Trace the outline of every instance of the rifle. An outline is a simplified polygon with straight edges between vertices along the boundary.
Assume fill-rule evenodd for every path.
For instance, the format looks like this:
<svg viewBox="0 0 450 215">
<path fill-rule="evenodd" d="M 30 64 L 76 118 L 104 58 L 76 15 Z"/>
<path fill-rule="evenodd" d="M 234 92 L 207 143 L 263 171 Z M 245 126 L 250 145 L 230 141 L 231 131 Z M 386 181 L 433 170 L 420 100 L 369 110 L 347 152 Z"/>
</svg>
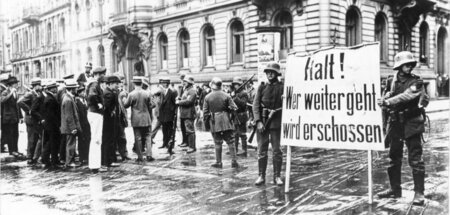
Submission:
<svg viewBox="0 0 450 215">
<path fill-rule="evenodd" d="M 257 74 L 252 75 L 246 82 L 245 82 L 238 88 L 235 90 L 236 93 L 239 92 L 246 87 L 247 84 L 251 81 L 252 81 L 253 77 Z"/>
<path fill-rule="evenodd" d="M 270 111 L 267 119 L 264 125 L 264 129 L 262 130 L 267 130 L 270 123 L 272 119 L 275 114 L 276 113 L 282 110 L 282 108 L 277 108 L 279 109 L 272 110 Z M 253 128 L 252 132 L 248 140 L 249 144 L 250 143 L 252 142 L 257 130 L 257 125 L 255 124 L 252 126 Z"/>
</svg>

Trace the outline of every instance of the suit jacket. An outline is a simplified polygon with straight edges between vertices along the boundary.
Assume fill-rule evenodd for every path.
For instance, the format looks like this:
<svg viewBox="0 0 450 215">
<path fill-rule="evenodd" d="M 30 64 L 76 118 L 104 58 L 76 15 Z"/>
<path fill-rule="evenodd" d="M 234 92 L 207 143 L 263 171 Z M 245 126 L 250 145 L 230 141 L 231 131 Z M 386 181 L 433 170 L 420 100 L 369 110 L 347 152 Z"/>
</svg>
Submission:
<svg viewBox="0 0 450 215">
<path fill-rule="evenodd" d="M 87 104 L 87 100 L 86 102 L 85 98 L 77 96 L 76 98 L 75 96 L 75 101 L 77 108 L 78 112 L 79 120 L 81 127 L 83 135 L 89 135 L 90 137 L 90 125 L 87 116 L 88 109 Z"/>
<path fill-rule="evenodd" d="M 61 108 L 61 134 L 71 134 L 73 130 L 77 130 L 78 132 L 82 131 L 81 127 L 77 108 L 74 99 L 74 97 L 68 93 L 65 93 L 65 94 L 62 101 Z"/>
<path fill-rule="evenodd" d="M 132 127 L 146 127 L 151 126 L 151 118 L 150 114 L 152 110 L 151 98 L 149 93 L 146 91 L 142 89 L 135 89 L 129 94 L 125 103 L 124 102 L 124 107 L 127 108 L 131 106 L 131 123 Z"/>
<path fill-rule="evenodd" d="M 92 112 L 102 114 L 103 114 L 103 109 L 100 109 L 98 105 L 104 103 L 103 98 L 103 91 L 97 81 L 96 81 L 89 83 L 86 89 L 87 103 L 88 101 L 89 111 Z"/>
<path fill-rule="evenodd" d="M 33 100 L 31 107 L 31 116 L 37 123 L 37 127 L 38 129 L 42 129 L 41 119 L 42 120 L 43 120 L 44 108 L 44 102 L 46 95 L 44 92 L 39 92 L 35 100 Z"/>
<path fill-rule="evenodd" d="M 43 124 L 43 126 L 44 130 L 49 131 L 59 131 L 60 126 L 61 122 L 60 106 L 57 101 L 56 95 L 54 95 L 51 93 L 47 92 L 42 105 L 43 108 L 40 110 L 42 118 L 46 121 Z"/>
<path fill-rule="evenodd" d="M 10 89 L 7 89 L 2 92 L 0 96 L 1 108 L 1 123 L 4 124 L 13 124 L 18 123 L 21 118 L 22 118 L 22 114 L 17 104 L 17 93 L 16 91 L 15 96 L 12 94 Z"/>
<path fill-rule="evenodd" d="M 158 118 L 160 122 L 169 122 L 174 121 L 176 106 L 175 101 L 177 96 L 177 92 L 169 88 L 166 94 L 164 94 L 164 90 L 161 94 L 161 103 L 159 109 L 159 114 Z"/>
<path fill-rule="evenodd" d="M 18 106 L 24 111 L 25 115 L 25 123 L 30 126 L 32 125 L 36 125 L 38 122 L 35 118 L 31 117 L 31 108 L 34 100 L 35 101 L 36 100 L 39 94 L 34 90 L 33 90 L 26 92 L 25 95 L 18 100 Z"/>
<path fill-rule="evenodd" d="M 197 96 L 196 91 L 192 85 L 191 87 L 184 89 L 183 92 L 181 99 L 179 102 L 180 110 L 180 118 L 183 119 L 192 119 L 196 118 L 195 102 Z"/>
</svg>

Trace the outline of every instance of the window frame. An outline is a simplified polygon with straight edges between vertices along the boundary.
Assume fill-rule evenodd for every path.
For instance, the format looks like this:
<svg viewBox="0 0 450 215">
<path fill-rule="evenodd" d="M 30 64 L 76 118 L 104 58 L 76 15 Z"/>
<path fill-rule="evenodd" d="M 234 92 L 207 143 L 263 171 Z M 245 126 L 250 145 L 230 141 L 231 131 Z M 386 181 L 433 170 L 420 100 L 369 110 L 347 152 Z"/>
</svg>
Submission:
<svg viewBox="0 0 450 215">
<path fill-rule="evenodd" d="M 244 63 L 245 43 L 245 28 L 241 20 L 233 20 L 231 24 L 230 25 L 230 36 L 231 50 L 230 48 L 231 54 L 230 52 L 231 60 L 231 64 L 242 64 Z"/>
<path fill-rule="evenodd" d="M 362 19 L 361 14 L 358 8 L 354 6 L 352 6 L 347 10 L 346 14 L 345 25 L 346 31 L 345 29 L 346 46 L 354 46 L 362 43 Z"/>
</svg>

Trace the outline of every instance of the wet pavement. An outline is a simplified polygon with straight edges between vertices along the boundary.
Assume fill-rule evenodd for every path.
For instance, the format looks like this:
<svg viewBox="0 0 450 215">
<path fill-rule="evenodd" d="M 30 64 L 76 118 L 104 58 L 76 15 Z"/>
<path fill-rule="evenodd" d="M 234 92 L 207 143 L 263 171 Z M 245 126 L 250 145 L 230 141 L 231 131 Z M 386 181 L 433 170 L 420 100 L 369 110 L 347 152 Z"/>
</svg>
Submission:
<svg viewBox="0 0 450 215">
<path fill-rule="evenodd" d="M 253 183 L 257 176 L 256 151 L 250 149 L 248 158 L 238 160 L 242 167 L 233 170 L 228 156 L 224 154 L 224 169 L 214 169 L 209 166 L 215 162 L 214 150 L 211 135 L 205 132 L 197 132 L 198 152 L 188 155 L 177 147 L 175 156 L 169 156 L 164 150 L 156 148 L 160 146 L 161 132 L 156 138 L 155 154 L 156 161 L 138 165 L 133 161 L 129 161 L 105 173 L 93 174 L 85 167 L 64 171 L 60 169 L 47 170 L 42 167 L 28 167 L 25 161 L 7 160 L 1 163 L 1 178 L 0 215 L 19 214 L 102 214 L 405 214 L 414 195 L 411 170 L 405 158 L 403 163 L 402 176 L 403 197 L 395 200 L 380 200 L 374 197 L 374 204 L 368 205 L 367 189 L 367 152 L 363 151 L 293 148 L 291 181 L 289 194 L 284 192 L 284 187 L 278 187 L 272 184 L 272 166 L 269 161 L 268 173 L 265 186 L 255 187 Z M 424 147 L 424 158 L 426 165 L 426 191 L 427 205 L 423 214 L 448 214 L 448 177 L 449 111 L 430 113 L 431 129 Z M 386 171 L 388 160 L 386 152 L 373 152 L 373 168 L 374 194 L 389 187 Z M 19 149 L 24 152 L 26 136 L 22 125 Z M 128 127 L 127 135 L 129 151 L 131 152 L 132 131 Z M 414 207 L 412 211 L 420 215 L 422 207 Z M 224 153 L 228 150 L 224 144 Z"/>
</svg>

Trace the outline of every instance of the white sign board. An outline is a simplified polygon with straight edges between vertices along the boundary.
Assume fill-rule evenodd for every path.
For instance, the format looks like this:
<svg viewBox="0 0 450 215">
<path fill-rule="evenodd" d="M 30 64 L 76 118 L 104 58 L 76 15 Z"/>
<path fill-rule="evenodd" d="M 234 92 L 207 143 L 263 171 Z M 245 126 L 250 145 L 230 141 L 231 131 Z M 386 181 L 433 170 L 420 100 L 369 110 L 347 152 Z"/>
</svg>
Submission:
<svg viewBox="0 0 450 215">
<path fill-rule="evenodd" d="M 258 78 L 258 83 L 259 85 L 262 81 L 263 82 L 267 83 L 267 78 L 264 72 L 264 69 L 269 62 L 278 61 L 279 57 L 278 54 L 280 39 L 280 35 L 279 33 L 269 32 L 265 32 L 263 33 L 259 33 L 258 36 Z"/>
<path fill-rule="evenodd" d="M 366 150 L 384 150 L 384 140 L 381 109 L 377 104 L 377 99 L 381 97 L 380 86 L 379 44 L 375 43 L 353 48 L 336 48 L 325 50 L 320 50 L 311 55 L 303 56 L 290 55 L 287 60 L 283 104 L 281 139 L 282 145 L 321 148 L 349 149 Z"/>
</svg>

